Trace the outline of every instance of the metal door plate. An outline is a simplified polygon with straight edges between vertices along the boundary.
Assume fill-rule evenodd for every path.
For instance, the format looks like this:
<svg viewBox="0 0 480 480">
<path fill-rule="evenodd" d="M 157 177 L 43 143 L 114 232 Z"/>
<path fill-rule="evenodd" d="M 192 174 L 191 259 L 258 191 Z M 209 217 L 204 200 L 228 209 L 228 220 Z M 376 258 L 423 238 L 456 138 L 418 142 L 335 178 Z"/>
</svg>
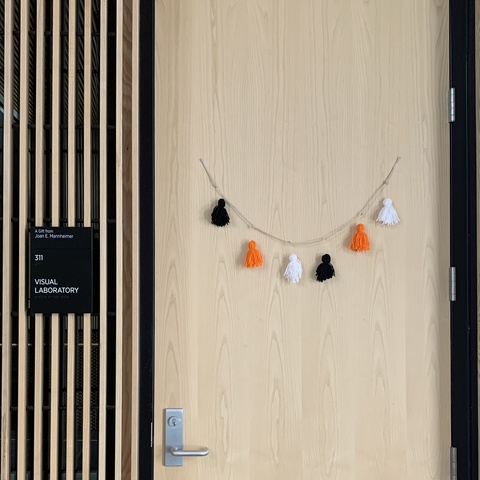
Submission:
<svg viewBox="0 0 480 480">
<path fill-rule="evenodd" d="M 164 438 L 164 466 L 183 466 L 183 457 L 179 456 L 173 456 L 171 453 L 171 448 L 174 447 L 178 449 L 183 449 L 184 444 L 183 433 L 183 408 L 168 408 L 164 410 L 164 429 L 165 433 Z"/>
</svg>

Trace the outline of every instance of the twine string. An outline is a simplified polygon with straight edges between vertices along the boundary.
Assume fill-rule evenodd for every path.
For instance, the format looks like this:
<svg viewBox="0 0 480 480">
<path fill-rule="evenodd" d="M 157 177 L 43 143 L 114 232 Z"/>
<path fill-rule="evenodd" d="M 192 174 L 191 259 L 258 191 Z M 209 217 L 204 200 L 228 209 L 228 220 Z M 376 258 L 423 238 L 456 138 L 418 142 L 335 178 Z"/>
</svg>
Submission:
<svg viewBox="0 0 480 480">
<path fill-rule="evenodd" d="M 219 187 L 214 178 L 207 168 L 203 159 L 199 159 L 208 178 L 210 183 L 219 197 L 223 198 L 229 206 L 229 207 L 243 222 L 246 226 L 272 239 L 285 245 L 294 246 L 307 246 L 321 243 L 336 235 L 347 228 L 358 219 L 364 216 L 383 189 L 388 185 L 390 180 L 401 157 L 397 157 L 387 176 L 368 199 L 360 210 L 351 218 L 321 237 L 305 241 L 291 241 L 275 235 L 267 231 L 256 226 L 231 202 L 227 198 Z"/>
</svg>

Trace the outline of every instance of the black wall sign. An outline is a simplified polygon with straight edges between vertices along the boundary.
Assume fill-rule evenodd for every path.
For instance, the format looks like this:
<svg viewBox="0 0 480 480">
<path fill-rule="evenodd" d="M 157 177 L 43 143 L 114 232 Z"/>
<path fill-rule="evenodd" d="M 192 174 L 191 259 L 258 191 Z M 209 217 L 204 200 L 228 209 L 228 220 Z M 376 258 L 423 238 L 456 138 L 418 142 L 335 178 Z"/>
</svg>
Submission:
<svg viewBox="0 0 480 480">
<path fill-rule="evenodd" d="M 80 314 L 93 312 L 93 285 L 92 259 L 93 241 L 91 228 L 71 227 L 35 227 L 30 230 L 30 313 L 73 313 Z"/>
</svg>

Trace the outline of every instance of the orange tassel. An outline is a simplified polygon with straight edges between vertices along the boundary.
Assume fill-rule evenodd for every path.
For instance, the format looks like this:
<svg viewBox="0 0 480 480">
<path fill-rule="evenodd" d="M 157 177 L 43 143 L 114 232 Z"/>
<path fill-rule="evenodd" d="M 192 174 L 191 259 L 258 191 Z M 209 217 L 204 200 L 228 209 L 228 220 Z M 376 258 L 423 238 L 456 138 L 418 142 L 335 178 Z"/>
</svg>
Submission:
<svg viewBox="0 0 480 480">
<path fill-rule="evenodd" d="M 251 240 L 248 245 L 249 250 L 248 250 L 245 261 L 245 265 L 247 268 L 251 268 L 260 266 L 263 264 L 263 260 L 262 256 L 260 252 L 256 247 L 256 242 L 252 240 Z"/>
<path fill-rule="evenodd" d="M 363 224 L 358 224 L 356 228 L 356 232 L 353 237 L 350 245 L 350 249 L 354 251 L 368 251 L 370 248 L 370 244 L 369 239 L 367 235 L 364 230 L 365 228 Z"/>
</svg>

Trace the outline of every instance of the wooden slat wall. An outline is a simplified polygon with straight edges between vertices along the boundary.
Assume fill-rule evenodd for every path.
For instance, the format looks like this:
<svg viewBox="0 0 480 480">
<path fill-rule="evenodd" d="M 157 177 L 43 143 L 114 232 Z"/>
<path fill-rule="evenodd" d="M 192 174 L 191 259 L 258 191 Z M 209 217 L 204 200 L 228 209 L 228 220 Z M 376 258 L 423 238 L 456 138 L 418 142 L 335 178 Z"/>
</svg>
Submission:
<svg viewBox="0 0 480 480">
<path fill-rule="evenodd" d="M 5 0 L 4 56 L 3 200 L 2 279 L 0 480 L 10 480 L 11 473 L 20 478 L 76 479 L 79 473 L 86 480 L 95 472 L 99 479 L 136 479 L 138 467 L 138 333 L 137 324 L 139 271 L 138 234 L 139 230 L 138 139 L 138 42 L 139 2 L 135 0 Z M 31 226 L 91 226 L 99 232 L 98 255 L 99 298 L 98 311 L 92 315 L 30 315 L 27 309 L 28 279 L 28 233 Z M 11 371 L 18 366 L 18 391 Z M 12 407 L 18 407 L 18 421 L 12 421 Z M 18 33 L 20 58 L 16 58 L 15 37 Z M 19 18 L 19 31 L 15 33 L 15 7 Z M 13 150 L 17 131 L 20 149 Z M 97 351 L 97 337 L 99 365 L 92 363 Z M 115 70 L 109 69 L 114 51 Z M 17 336 L 14 322 L 18 322 L 18 343 L 13 344 Z M 112 269 L 112 248 L 115 276 L 109 276 Z M 115 278 L 114 285 L 108 285 L 109 278 Z M 18 298 L 18 311 L 12 314 Z M 116 368 L 109 368 L 113 357 Z M 20 100 L 15 107 L 14 96 Z M 110 136 L 114 129 L 115 142 Z M 19 400 L 12 406 L 12 398 Z"/>
</svg>

